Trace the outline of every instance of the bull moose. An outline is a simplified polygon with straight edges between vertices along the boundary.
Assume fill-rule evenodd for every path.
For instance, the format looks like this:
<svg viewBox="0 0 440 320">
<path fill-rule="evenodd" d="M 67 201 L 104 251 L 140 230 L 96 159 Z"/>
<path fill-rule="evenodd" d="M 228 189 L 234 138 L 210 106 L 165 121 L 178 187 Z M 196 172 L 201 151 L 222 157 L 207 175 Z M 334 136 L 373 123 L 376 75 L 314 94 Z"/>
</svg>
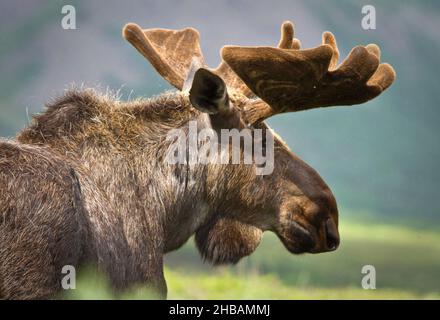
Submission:
<svg viewBox="0 0 440 320">
<path fill-rule="evenodd" d="M 163 254 L 181 247 L 192 235 L 203 259 L 215 264 L 235 263 L 256 250 L 264 231 L 273 231 L 292 254 L 335 251 L 339 244 L 337 203 L 330 189 L 315 170 L 298 158 L 264 121 L 273 115 L 321 107 L 361 104 L 377 96 L 394 82 L 395 72 L 389 64 L 380 63 L 380 49 L 374 44 L 355 47 L 344 61 L 338 66 L 339 53 L 334 36 L 329 31 L 323 34 L 321 46 L 302 50 L 291 22 L 284 22 L 281 28 L 281 39 L 277 47 L 261 46 L 254 47 L 226 46 L 221 49 L 222 62 L 216 70 L 205 66 L 199 43 L 199 33 L 190 27 L 182 30 L 142 29 L 132 22 L 124 27 L 123 35 L 177 91 L 168 92 L 153 98 L 123 102 L 113 96 L 98 94 L 93 89 L 71 90 L 52 103 L 12 140 L 0 139 L 0 299 L 51 298 L 61 291 L 62 266 L 93 264 L 106 275 L 117 292 L 135 284 L 142 284 L 157 291 L 161 297 L 166 297 L 167 288 L 163 273 Z M 260 130 L 273 136 L 274 152 L 274 168 L 270 175 L 256 175 L 257 164 L 170 164 L 163 160 L 172 141 L 165 139 L 170 130 L 185 127 L 189 121 L 196 121 L 199 130 L 209 128 L 213 130 L 236 129 Z"/>
</svg>

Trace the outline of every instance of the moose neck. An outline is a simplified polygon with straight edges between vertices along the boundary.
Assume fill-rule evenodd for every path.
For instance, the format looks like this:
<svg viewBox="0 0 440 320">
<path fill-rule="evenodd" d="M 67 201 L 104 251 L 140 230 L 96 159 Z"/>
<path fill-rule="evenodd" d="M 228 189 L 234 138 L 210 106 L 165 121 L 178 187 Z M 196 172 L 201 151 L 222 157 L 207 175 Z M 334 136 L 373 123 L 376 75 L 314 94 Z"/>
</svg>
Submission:
<svg viewBox="0 0 440 320">
<path fill-rule="evenodd" d="M 163 95 L 153 100 L 136 101 L 124 103 L 111 98 L 99 96 L 89 91 L 78 92 L 74 91 L 57 100 L 42 114 L 35 116 L 33 124 L 21 132 L 17 138 L 22 143 L 42 145 L 65 158 L 79 174 L 80 178 L 87 176 L 81 183 L 92 183 L 91 190 L 101 189 L 106 197 L 107 204 L 123 218 L 126 234 L 130 233 L 133 226 L 143 229 L 141 233 L 148 234 L 153 229 L 163 229 L 167 237 L 164 250 L 169 251 L 180 246 L 202 225 L 220 210 L 235 211 L 231 206 L 227 208 L 218 199 L 235 198 L 241 189 L 230 190 L 232 182 L 224 180 L 228 175 L 239 181 L 243 181 L 238 167 L 226 166 L 184 165 L 168 165 L 164 160 L 169 145 L 166 141 L 166 135 L 172 129 L 185 127 L 190 120 L 196 120 L 201 127 L 208 124 L 206 115 L 202 115 L 190 107 L 182 94 Z M 228 174 L 223 170 L 233 170 Z M 243 183 L 240 188 L 247 188 Z"/>
</svg>

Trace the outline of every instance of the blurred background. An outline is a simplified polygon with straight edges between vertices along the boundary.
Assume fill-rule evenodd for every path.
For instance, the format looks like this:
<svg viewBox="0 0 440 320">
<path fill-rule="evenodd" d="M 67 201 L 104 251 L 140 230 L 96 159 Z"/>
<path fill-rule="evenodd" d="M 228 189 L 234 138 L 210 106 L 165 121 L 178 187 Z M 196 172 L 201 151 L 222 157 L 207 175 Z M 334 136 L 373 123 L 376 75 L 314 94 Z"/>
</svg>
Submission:
<svg viewBox="0 0 440 320">
<path fill-rule="evenodd" d="M 192 26 L 201 32 L 201 44 L 207 63 L 213 68 L 220 62 L 219 49 L 225 44 L 248 45 L 277 45 L 280 25 L 285 20 L 294 21 L 297 35 L 305 48 L 320 44 L 322 31 L 329 30 L 335 34 L 343 58 L 354 45 L 376 43 L 382 48 L 382 61 L 391 62 L 397 73 L 397 80 L 392 87 L 378 98 L 361 106 L 320 109 L 273 117 L 269 123 L 287 142 L 294 152 L 316 169 L 333 190 L 339 204 L 342 242 L 337 252 L 318 255 L 294 256 L 288 253 L 274 236 L 267 234 L 257 251 L 234 267 L 213 268 L 201 262 L 191 240 L 184 248 L 167 256 L 166 267 L 170 298 L 273 298 L 277 299 L 308 298 L 440 298 L 440 193 L 440 145 L 438 74 L 440 39 L 440 3 L 436 1 L 281 0 L 277 1 L 234 0 L 212 1 L 193 0 L 173 1 L 43 1 L 7 0 L 0 3 L 0 136 L 12 137 L 29 122 L 32 114 L 43 110 L 45 103 L 60 95 L 73 84 L 120 91 L 123 99 L 154 95 L 171 88 L 150 66 L 146 60 L 121 37 L 121 27 L 128 22 L 135 22 L 145 28 L 154 27 L 177 29 Z M 376 290 L 362 290 L 361 285 L 361 267 L 368 264 L 375 266 L 377 275 Z M 61 9 L 67 3 L 76 8 L 76 30 L 63 30 Z M 364 30 L 361 26 L 363 5 L 373 5 L 376 9 L 376 30 Z M 73 297 L 84 298 L 94 293 L 77 290 Z"/>
</svg>

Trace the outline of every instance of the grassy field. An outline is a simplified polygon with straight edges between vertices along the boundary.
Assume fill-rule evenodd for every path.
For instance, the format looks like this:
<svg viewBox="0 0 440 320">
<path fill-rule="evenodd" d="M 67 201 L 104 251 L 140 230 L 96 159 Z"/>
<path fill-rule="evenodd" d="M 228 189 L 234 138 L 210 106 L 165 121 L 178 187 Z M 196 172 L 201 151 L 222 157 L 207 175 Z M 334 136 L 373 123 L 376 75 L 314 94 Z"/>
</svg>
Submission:
<svg viewBox="0 0 440 320">
<path fill-rule="evenodd" d="M 306 299 L 440 299 L 440 293 L 419 293 L 395 289 L 364 290 L 359 287 L 322 288 L 316 287 L 298 287 L 286 285 L 277 277 L 273 275 L 260 275 L 256 274 L 238 275 L 228 271 L 223 271 L 216 274 L 192 274 L 185 271 L 176 271 L 167 269 L 166 274 L 169 290 L 168 299 L 230 299 L 234 300 L 251 299 L 291 300 Z M 155 295 L 144 288 L 135 288 L 119 296 L 113 295 L 103 279 L 87 277 L 79 280 L 77 290 L 70 291 L 66 298 L 73 299 L 155 299 Z"/>
<path fill-rule="evenodd" d="M 170 299 L 440 299 L 440 232 L 386 225 L 363 224 L 351 222 L 346 222 L 340 226 L 342 241 L 340 248 L 334 253 L 295 256 L 288 253 L 273 235 L 266 234 L 262 243 L 255 253 L 235 266 L 215 268 L 201 262 L 195 249 L 191 242 L 176 252 L 169 255 L 166 260 L 166 276 Z M 102 278 L 94 276 L 79 277 L 76 290 L 70 291 L 66 298 L 79 299 L 108 299 L 117 298 L 109 291 L 105 282 Z M 376 290 L 365 290 L 361 288 L 361 268 L 367 264 L 375 266 L 377 279 Z M 151 294 L 143 288 L 136 288 L 118 298 L 137 299 L 152 298 Z"/>
<path fill-rule="evenodd" d="M 253 274 L 245 276 L 240 276 L 234 275 L 229 272 L 218 275 L 189 275 L 183 272 L 177 272 L 168 270 L 166 274 L 170 288 L 169 299 L 400 299 L 440 299 L 440 293 L 421 294 L 409 291 L 390 289 L 366 290 L 356 287 L 347 287 L 337 288 L 302 287 L 289 286 L 282 283 L 278 277 L 271 275 L 261 275 Z M 187 285 L 191 282 L 191 286 Z"/>
</svg>

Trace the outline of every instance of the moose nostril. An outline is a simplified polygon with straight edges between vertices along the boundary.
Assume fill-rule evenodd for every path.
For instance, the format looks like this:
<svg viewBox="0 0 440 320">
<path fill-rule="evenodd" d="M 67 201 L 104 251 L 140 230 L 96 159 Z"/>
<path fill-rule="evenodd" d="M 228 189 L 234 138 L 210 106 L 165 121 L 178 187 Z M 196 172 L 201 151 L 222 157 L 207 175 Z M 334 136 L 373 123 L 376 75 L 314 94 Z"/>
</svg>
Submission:
<svg viewBox="0 0 440 320">
<path fill-rule="evenodd" d="M 325 226 L 326 234 L 326 245 L 328 250 L 334 250 L 338 247 L 339 243 L 339 235 L 337 229 L 337 228 L 333 220 L 334 219 L 329 218 L 326 222 Z"/>
<path fill-rule="evenodd" d="M 330 250 L 334 250 L 338 247 L 339 241 L 339 239 L 334 237 L 329 234 L 327 234 L 327 249 Z"/>
</svg>

